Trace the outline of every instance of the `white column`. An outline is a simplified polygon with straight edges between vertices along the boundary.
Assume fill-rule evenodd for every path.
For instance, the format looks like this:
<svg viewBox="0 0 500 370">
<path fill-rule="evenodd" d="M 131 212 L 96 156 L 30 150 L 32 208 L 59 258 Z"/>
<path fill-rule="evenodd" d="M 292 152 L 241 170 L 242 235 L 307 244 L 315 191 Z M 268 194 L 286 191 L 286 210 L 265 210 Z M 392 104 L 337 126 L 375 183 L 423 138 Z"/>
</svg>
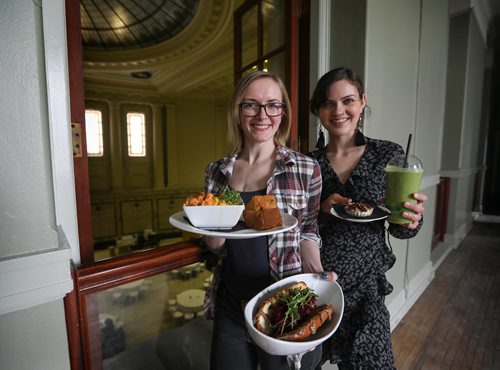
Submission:
<svg viewBox="0 0 500 370">
<path fill-rule="evenodd" d="M 318 78 L 320 77 L 330 69 L 330 44 L 331 22 L 331 4 L 330 0 L 319 0 L 318 34 Z"/>
<path fill-rule="evenodd" d="M 318 35 L 318 76 L 317 80 L 327 72 L 330 70 L 330 46 L 331 24 L 331 0 L 319 0 Z M 325 138 L 325 145 L 329 140 L 329 135 L 327 130 L 323 130 Z M 317 137 L 319 134 L 319 129 L 321 126 L 319 119 L 317 119 Z"/>
<path fill-rule="evenodd" d="M 64 13 L 64 1 L 59 0 L 44 3 L 42 9 L 45 62 L 50 143 L 54 188 L 55 217 L 58 228 L 63 234 L 60 240 L 66 240 L 71 250 L 71 257 L 77 265 L 80 261 L 78 228 L 72 150 L 71 119 L 69 105 L 68 62 L 66 44 L 66 25 Z"/>
</svg>

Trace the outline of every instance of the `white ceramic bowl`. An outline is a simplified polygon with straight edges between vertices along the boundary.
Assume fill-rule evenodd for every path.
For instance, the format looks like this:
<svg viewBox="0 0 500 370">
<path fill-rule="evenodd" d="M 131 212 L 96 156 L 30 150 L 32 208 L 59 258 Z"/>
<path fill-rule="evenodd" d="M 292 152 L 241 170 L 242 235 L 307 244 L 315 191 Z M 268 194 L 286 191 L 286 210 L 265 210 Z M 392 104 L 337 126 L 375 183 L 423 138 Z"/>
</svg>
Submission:
<svg viewBox="0 0 500 370">
<path fill-rule="evenodd" d="M 216 229 L 230 229 L 236 225 L 241 217 L 243 211 L 245 207 L 244 205 L 224 205 L 202 206 L 188 206 L 184 205 L 183 209 L 185 213 L 192 225 L 199 228 Z"/>
<path fill-rule="evenodd" d="M 319 345 L 331 336 L 337 329 L 343 316 L 344 304 L 344 299 L 342 290 L 338 283 L 324 280 L 320 278 L 320 274 L 315 274 L 309 273 L 296 275 L 280 280 L 259 293 L 248 302 L 244 311 L 244 315 L 247 329 L 254 342 L 261 348 L 268 353 L 274 355 L 287 356 L 309 351 Z M 299 281 L 304 281 L 318 296 L 317 301 L 317 305 L 326 304 L 332 304 L 334 309 L 334 314 L 331 320 L 327 321 L 320 327 L 316 333 L 303 342 L 292 342 L 280 340 L 274 338 L 266 335 L 256 329 L 253 324 L 253 319 L 261 302 L 281 289 L 285 286 Z"/>
</svg>

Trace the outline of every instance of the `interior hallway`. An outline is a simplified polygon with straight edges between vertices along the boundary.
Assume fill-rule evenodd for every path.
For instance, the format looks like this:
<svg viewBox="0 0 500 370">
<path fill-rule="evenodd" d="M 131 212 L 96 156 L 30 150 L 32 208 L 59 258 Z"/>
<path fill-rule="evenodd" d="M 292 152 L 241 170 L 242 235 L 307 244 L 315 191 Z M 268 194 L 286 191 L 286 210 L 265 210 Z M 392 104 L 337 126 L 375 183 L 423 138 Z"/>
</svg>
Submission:
<svg viewBox="0 0 500 370">
<path fill-rule="evenodd" d="M 452 251 L 436 272 L 436 276 L 416 303 L 396 328 L 392 334 L 396 368 L 401 369 L 500 369 L 500 223 L 492 223 L 495 219 L 483 217 L 487 222 L 475 222 L 471 231 L 456 250 Z"/>
</svg>

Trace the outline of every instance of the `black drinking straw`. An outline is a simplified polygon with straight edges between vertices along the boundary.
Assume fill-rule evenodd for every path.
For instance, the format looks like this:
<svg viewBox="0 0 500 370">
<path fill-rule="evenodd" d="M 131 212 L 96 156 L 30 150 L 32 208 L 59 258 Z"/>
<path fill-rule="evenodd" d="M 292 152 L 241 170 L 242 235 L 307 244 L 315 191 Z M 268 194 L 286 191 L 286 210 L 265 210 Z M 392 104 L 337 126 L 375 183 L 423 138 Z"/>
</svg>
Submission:
<svg viewBox="0 0 500 370">
<path fill-rule="evenodd" d="M 407 164 L 409 152 L 412 136 L 412 135 L 410 132 L 408 139 L 405 155 L 404 165 L 403 168 L 406 168 L 407 166 Z"/>
</svg>

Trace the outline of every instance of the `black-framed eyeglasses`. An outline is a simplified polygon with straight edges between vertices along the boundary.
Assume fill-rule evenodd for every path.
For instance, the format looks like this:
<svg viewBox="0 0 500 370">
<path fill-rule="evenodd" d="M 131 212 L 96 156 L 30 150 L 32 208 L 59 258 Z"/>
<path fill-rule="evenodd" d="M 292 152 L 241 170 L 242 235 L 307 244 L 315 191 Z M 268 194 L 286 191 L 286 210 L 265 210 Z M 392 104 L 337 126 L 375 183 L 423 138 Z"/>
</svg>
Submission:
<svg viewBox="0 0 500 370">
<path fill-rule="evenodd" d="M 252 117 L 257 116 L 263 107 L 265 112 L 269 117 L 273 117 L 281 115 L 283 113 L 283 109 L 286 104 L 278 102 L 273 102 L 262 105 L 254 102 L 244 102 L 240 104 L 240 108 L 243 116 Z"/>
</svg>

